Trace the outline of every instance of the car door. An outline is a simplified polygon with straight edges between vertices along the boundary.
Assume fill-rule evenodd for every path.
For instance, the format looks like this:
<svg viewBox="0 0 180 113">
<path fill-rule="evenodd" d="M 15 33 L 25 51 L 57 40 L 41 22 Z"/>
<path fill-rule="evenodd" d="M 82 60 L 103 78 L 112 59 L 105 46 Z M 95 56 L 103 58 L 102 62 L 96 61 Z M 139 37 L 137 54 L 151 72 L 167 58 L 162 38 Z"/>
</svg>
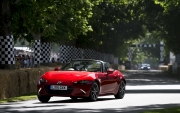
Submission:
<svg viewBox="0 0 180 113">
<path fill-rule="evenodd" d="M 107 92 L 111 93 L 115 91 L 118 86 L 118 74 L 114 72 L 110 73 L 112 74 L 107 74 L 107 78 L 108 86 L 105 88 L 107 88 Z"/>
<path fill-rule="evenodd" d="M 118 77 L 112 73 L 113 74 L 107 74 L 108 65 L 107 67 L 105 63 L 103 64 L 102 62 L 102 71 L 98 73 L 97 73 L 101 81 L 101 86 L 100 93 L 103 94 L 109 93 L 113 92 L 116 88 L 117 82 L 116 82 Z"/>
<path fill-rule="evenodd" d="M 113 68 L 110 68 L 110 64 L 106 62 L 104 64 L 104 73 L 106 73 L 107 77 L 106 83 L 107 83 L 106 89 L 107 93 L 111 93 L 115 91 L 118 86 L 118 81 L 117 83 L 118 79 L 118 75 Z M 107 73 L 107 70 L 111 71 L 111 73 Z"/>
<path fill-rule="evenodd" d="M 103 62 L 97 62 L 94 64 L 93 65 L 94 68 L 98 68 L 98 71 L 96 71 L 96 75 L 97 75 L 100 82 L 100 94 L 104 94 L 108 92 L 107 89 L 109 88 L 107 88 L 109 84 L 108 79 L 107 72 L 103 71 L 106 69 L 104 69 L 104 65 Z"/>
<path fill-rule="evenodd" d="M 107 89 L 108 83 L 108 78 L 107 73 L 97 72 L 96 74 L 98 77 L 100 81 L 100 92 L 98 93 L 103 94 L 104 94 L 108 92 L 107 90 L 108 88 Z"/>
</svg>

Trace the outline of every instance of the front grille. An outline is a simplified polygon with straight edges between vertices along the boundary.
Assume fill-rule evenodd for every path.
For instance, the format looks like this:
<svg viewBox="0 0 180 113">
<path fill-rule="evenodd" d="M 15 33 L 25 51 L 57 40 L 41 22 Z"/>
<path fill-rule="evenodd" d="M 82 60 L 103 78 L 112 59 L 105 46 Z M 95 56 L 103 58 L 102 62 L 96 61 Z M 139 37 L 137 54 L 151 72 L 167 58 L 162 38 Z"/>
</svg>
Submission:
<svg viewBox="0 0 180 113">
<path fill-rule="evenodd" d="M 69 86 L 68 85 L 67 90 L 52 90 L 50 89 L 50 85 L 46 86 L 44 86 L 45 90 L 48 94 L 61 95 L 67 95 L 72 93 L 74 89 L 73 87 Z"/>
</svg>

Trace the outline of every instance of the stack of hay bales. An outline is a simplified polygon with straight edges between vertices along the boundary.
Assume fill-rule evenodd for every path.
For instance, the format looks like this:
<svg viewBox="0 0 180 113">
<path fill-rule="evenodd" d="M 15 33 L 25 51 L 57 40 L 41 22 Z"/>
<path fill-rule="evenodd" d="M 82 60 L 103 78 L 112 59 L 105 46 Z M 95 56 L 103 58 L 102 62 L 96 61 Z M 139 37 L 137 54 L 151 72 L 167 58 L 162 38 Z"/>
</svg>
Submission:
<svg viewBox="0 0 180 113">
<path fill-rule="evenodd" d="M 28 93 L 32 92 L 36 92 L 36 87 L 38 79 L 42 74 L 49 70 L 52 70 L 52 68 L 33 68 L 31 69 L 21 69 L 9 71 L 10 70 L 0 70 L 0 99 L 3 99 L 18 96 Z"/>
</svg>

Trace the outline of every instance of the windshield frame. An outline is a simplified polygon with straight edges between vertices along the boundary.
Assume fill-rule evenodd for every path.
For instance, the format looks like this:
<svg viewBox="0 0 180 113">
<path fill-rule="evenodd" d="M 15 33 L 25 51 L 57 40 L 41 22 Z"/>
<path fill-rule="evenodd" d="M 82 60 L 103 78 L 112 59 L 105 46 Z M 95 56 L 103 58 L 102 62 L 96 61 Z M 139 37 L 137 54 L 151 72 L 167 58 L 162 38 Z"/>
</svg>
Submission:
<svg viewBox="0 0 180 113">
<path fill-rule="evenodd" d="M 62 66 L 60 70 L 63 71 L 81 71 L 96 72 L 102 72 L 103 68 L 103 62 L 99 60 L 72 60 L 72 61 L 68 63 L 63 66 Z"/>
</svg>

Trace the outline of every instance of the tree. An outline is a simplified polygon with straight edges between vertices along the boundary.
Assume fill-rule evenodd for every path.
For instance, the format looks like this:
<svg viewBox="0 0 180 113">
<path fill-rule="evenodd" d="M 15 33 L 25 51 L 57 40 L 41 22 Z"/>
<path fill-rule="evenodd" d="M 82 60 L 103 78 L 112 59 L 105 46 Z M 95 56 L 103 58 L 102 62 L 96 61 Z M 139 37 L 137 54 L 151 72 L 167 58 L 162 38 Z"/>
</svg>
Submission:
<svg viewBox="0 0 180 113">
<path fill-rule="evenodd" d="M 36 0 L 28 1 L 22 0 L 15 6 L 14 7 L 15 11 L 13 17 L 14 15 L 13 21 L 17 23 L 14 23 L 15 32 L 18 29 L 17 33 L 21 36 L 20 37 L 28 38 L 30 42 L 30 40 L 35 40 L 35 45 L 37 44 L 38 46 L 40 40 L 47 42 L 49 42 L 53 41 L 58 42 L 63 39 L 65 40 L 69 40 L 73 38 L 76 38 L 78 34 L 82 33 L 84 34 L 89 30 L 91 30 L 88 26 L 87 18 L 91 17 L 91 8 L 93 4 L 92 5 L 90 1 L 80 1 L 82 0 L 74 1 L 63 1 L 59 0 L 53 1 L 55 0 L 49 1 Z M 20 27 L 24 29 L 23 30 L 19 30 L 19 26 L 18 22 L 16 22 L 22 19 Z M 61 32 L 64 36 L 60 35 L 61 36 L 58 36 Z M 64 30 L 68 31 L 66 32 L 68 33 L 62 32 Z M 30 36 L 31 33 L 32 37 L 28 37 Z M 38 52 L 34 51 L 36 52 L 34 53 L 40 53 Z M 39 40 L 38 43 L 36 40 Z M 22 34 L 26 34 L 25 36 Z"/>
<path fill-rule="evenodd" d="M 138 38 L 138 36 L 142 30 L 142 26 L 140 21 L 138 21 L 138 17 L 132 15 L 130 7 L 132 7 L 131 4 L 126 4 L 122 2 L 102 2 L 93 7 L 93 14 L 92 18 L 89 19 L 89 23 L 92 27 L 93 31 L 82 37 L 81 34 L 78 38 L 79 42 L 83 43 L 83 46 L 93 48 L 101 52 L 110 53 L 119 56 L 123 54 L 124 53 L 119 52 L 119 49 L 123 50 L 126 46 L 126 41 L 132 40 L 134 38 Z M 91 45 L 89 44 L 88 46 L 88 43 L 92 43 Z"/>
<path fill-rule="evenodd" d="M 11 14 L 10 1 L 8 0 L 1 0 L 0 3 L 0 7 L 1 5 L 0 10 L 0 68 L 3 69 L 13 69 L 15 68 L 14 64 L 15 64 L 14 52 L 13 54 L 14 44 L 13 37 L 11 29 Z"/>
<path fill-rule="evenodd" d="M 133 10 L 135 7 L 138 8 L 141 13 L 140 17 L 143 22 L 144 25 L 147 26 L 148 30 L 151 32 L 156 31 L 159 35 L 159 39 L 164 41 L 165 43 L 165 44 L 169 50 L 176 54 L 180 54 L 180 50 L 178 48 L 180 47 L 179 43 L 175 43 L 179 41 L 180 41 L 179 37 L 180 35 L 179 31 L 180 27 L 179 28 L 180 24 L 179 19 L 180 19 L 179 12 L 180 5 L 178 0 L 144 0 L 140 1 L 138 0 L 134 0 L 133 3 L 135 4 Z M 130 1 L 132 0 L 128 0 Z"/>
</svg>

